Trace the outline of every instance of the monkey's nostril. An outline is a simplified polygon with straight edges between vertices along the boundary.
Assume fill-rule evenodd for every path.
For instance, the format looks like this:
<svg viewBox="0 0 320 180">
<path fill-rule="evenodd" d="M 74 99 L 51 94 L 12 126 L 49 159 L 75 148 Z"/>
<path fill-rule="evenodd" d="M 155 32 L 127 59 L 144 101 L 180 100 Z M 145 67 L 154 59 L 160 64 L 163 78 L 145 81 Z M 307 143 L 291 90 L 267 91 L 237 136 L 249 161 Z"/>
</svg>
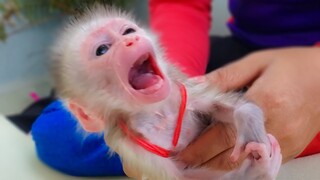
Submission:
<svg viewBox="0 0 320 180">
<path fill-rule="evenodd" d="M 130 41 L 126 43 L 126 46 L 130 46 L 134 44 L 132 43 L 134 42 Z"/>
<path fill-rule="evenodd" d="M 127 47 L 134 45 L 134 44 L 137 40 L 138 42 L 140 38 L 139 36 L 136 36 L 125 40 L 125 46 L 129 46 Z"/>
</svg>

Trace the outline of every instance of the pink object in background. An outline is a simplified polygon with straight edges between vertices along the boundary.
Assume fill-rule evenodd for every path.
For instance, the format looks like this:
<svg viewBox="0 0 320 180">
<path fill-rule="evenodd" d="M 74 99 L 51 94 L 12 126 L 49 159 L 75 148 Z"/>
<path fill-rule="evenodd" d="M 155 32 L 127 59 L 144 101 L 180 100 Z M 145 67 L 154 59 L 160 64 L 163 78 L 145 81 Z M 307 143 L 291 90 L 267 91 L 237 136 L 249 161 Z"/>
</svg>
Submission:
<svg viewBox="0 0 320 180">
<path fill-rule="evenodd" d="M 30 92 L 29 94 L 30 96 L 35 102 L 40 100 L 40 99 L 39 95 L 35 92 Z"/>
</svg>

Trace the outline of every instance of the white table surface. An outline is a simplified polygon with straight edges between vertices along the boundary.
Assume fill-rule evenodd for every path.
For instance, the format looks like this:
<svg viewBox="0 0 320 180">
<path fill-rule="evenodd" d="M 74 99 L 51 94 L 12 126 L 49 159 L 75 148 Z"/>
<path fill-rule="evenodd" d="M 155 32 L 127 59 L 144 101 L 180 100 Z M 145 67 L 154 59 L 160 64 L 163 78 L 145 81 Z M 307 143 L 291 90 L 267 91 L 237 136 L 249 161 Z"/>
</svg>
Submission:
<svg viewBox="0 0 320 180">
<path fill-rule="evenodd" d="M 12 123 L 7 120 L 4 116 L 0 115 L 0 180 L 71 180 L 75 180 L 82 179 L 80 180 L 111 179 L 124 180 L 129 178 L 104 177 L 106 178 L 94 178 L 88 177 L 86 178 L 69 176 L 56 171 L 48 167 L 38 160 L 36 156 L 34 144 L 30 135 L 26 135 L 15 127 Z M 280 173 L 277 179 L 282 180 L 320 180 L 320 154 L 311 156 L 290 161 L 281 167 Z"/>
<path fill-rule="evenodd" d="M 52 169 L 47 166 L 40 161 L 36 156 L 34 144 L 30 135 L 27 135 L 18 129 L 10 122 L 1 115 L 0 116 L 0 180 L 93 180 L 104 179 L 125 180 L 129 179 L 124 177 L 123 178 L 109 177 L 100 178 L 86 177 L 75 177 L 66 175 Z"/>
</svg>

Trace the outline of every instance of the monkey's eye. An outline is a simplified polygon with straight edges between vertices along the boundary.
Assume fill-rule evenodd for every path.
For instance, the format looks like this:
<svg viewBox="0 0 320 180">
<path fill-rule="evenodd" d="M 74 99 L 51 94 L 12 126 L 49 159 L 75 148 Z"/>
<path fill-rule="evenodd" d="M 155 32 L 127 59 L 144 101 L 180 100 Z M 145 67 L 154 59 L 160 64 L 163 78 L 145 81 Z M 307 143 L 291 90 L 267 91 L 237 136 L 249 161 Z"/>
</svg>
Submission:
<svg viewBox="0 0 320 180">
<path fill-rule="evenodd" d="M 129 29 L 126 29 L 122 35 L 125 35 L 136 32 L 136 30 L 132 28 L 127 28 Z"/>
<path fill-rule="evenodd" d="M 100 56 L 106 53 L 109 49 L 109 45 L 103 44 L 99 46 L 96 51 L 96 56 Z"/>
</svg>

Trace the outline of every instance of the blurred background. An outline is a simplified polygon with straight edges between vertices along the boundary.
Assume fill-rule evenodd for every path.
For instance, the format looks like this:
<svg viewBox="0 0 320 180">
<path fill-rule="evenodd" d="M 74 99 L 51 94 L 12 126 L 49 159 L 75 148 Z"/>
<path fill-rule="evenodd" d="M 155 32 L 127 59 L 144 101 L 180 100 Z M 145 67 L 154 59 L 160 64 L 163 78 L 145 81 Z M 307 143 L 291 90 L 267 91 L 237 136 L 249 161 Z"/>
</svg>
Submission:
<svg viewBox="0 0 320 180">
<path fill-rule="evenodd" d="M 29 94 L 34 92 L 41 97 L 49 96 L 52 88 L 52 83 L 49 70 L 49 48 L 59 29 L 67 16 L 74 12 L 73 8 L 84 2 L 88 3 L 89 1 L 63 0 L 0 0 L 0 114 L 9 115 L 19 113 L 35 100 Z M 226 0 L 215 0 L 213 3 L 213 12 L 214 29 L 212 26 L 211 34 L 224 35 L 229 34 L 225 24 L 229 17 Z M 148 0 L 115 0 L 106 2 L 116 3 L 116 4 L 132 11 L 138 20 L 144 24 L 148 24 Z"/>
</svg>

